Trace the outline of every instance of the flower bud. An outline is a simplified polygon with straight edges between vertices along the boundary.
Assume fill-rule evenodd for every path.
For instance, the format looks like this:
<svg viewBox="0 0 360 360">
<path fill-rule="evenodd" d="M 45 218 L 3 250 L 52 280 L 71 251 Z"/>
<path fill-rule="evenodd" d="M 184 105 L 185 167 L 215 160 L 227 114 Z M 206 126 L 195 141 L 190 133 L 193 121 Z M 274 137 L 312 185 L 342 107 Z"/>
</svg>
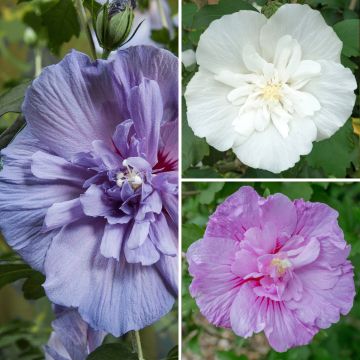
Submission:
<svg viewBox="0 0 360 360">
<path fill-rule="evenodd" d="M 97 16 L 95 25 L 96 33 L 99 43 L 106 51 L 110 51 L 114 50 L 123 44 L 126 40 L 131 30 L 134 18 L 134 9 L 136 5 L 135 0 L 115 0 L 110 2 L 108 2 L 102 6 Z"/>
</svg>

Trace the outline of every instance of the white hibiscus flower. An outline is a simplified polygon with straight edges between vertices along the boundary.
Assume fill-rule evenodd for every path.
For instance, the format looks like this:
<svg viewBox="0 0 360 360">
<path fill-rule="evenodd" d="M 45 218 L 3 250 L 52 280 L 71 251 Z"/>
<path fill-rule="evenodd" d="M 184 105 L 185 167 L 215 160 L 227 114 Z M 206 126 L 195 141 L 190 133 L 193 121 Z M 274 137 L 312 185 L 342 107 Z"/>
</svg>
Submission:
<svg viewBox="0 0 360 360">
<path fill-rule="evenodd" d="M 221 152 L 232 148 L 242 163 L 255 168 L 265 169 L 277 173 L 292 167 L 301 157 L 312 150 L 312 142 L 330 137 L 344 124 L 351 114 L 355 100 L 356 81 L 351 71 L 340 64 L 340 56 L 342 43 L 331 27 L 326 24 L 320 13 L 305 5 L 292 4 L 283 6 L 269 19 L 254 11 L 243 11 L 225 16 L 211 23 L 200 39 L 196 54 L 199 70 L 190 81 L 185 94 L 188 110 L 187 114 L 189 125 L 197 136 L 206 138 L 207 142 Z"/>
</svg>

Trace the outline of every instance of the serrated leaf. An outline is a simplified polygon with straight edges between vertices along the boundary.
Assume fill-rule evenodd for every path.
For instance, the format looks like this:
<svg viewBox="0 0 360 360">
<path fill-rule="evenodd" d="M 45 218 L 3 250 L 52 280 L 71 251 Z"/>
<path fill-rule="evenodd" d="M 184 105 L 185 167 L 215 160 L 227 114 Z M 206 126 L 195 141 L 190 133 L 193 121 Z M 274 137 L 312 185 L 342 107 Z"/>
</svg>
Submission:
<svg viewBox="0 0 360 360">
<path fill-rule="evenodd" d="M 359 36 L 360 28 L 360 23 L 358 19 L 348 19 L 339 22 L 334 25 L 333 28 L 343 43 L 343 48 L 342 53 L 348 57 L 355 56 L 359 56 L 359 44 L 360 40 Z"/>
<path fill-rule="evenodd" d="M 182 227 L 182 245 L 183 251 L 185 251 L 186 252 L 190 245 L 194 242 L 202 238 L 202 237 L 204 233 L 204 229 L 199 226 L 195 224 L 184 224 Z"/>
<path fill-rule="evenodd" d="M 122 343 L 112 343 L 110 344 L 105 344 L 99 347 L 94 351 L 88 355 L 87 360 L 111 360 L 115 359 L 134 360 L 138 360 L 137 354 L 133 353 L 130 348 L 126 345 Z"/>
<path fill-rule="evenodd" d="M 237 12 L 241 10 L 249 10 L 258 11 L 247 2 L 240 0 L 235 1 L 233 0 L 220 0 L 219 4 L 215 5 L 207 5 L 203 7 L 194 15 L 192 27 L 197 29 L 202 28 L 207 28 L 211 22 L 227 14 L 231 14 Z"/>
<path fill-rule="evenodd" d="M 80 32 L 80 27 L 75 7 L 72 0 L 65 0 L 57 1 L 59 0 L 46 3 L 42 6 L 42 17 L 43 25 L 47 28 L 49 41 L 49 47 L 53 52 L 57 53 L 62 44 L 69 41 L 74 36 L 79 36 Z"/>
<path fill-rule="evenodd" d="M 27 80 L 22 83 L 16 86 L 11 89 L 0 95 L 0 117 L 6 113 L 11 112 L 20 113 L 22 104 L 24 99 L 25 93 L 31 81 L 32 80 Z"/>
</svg>

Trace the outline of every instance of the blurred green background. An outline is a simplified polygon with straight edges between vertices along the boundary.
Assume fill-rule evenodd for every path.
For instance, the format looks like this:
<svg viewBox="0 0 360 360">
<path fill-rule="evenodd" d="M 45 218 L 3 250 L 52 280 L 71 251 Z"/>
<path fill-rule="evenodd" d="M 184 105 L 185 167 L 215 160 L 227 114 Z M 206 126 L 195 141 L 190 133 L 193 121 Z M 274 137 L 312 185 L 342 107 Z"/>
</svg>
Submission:
<svg viewBox="0 0 360 360">
<path fill-rule="evenodd" d="M 58 62 L 73 48 L 91 56 L 91 50 L 86 34 L 81 29 L 74 0 L 0 0 L 0 137 L 18 118 L 24 91 L 29 82 L 39 74 L 42 68 Z M 42 347 L 46 344 L 50 334 L 53 317 L 51 306 L 41 287 L 43 276 L 27 267 L 16 254 L 9 249 L 0 233 L 0 360 L 31 360 L 44 359 Z M 178 341 L 178 311 L 176 305 L 171 312 L 157 323 L 141 331 L 143 350 L 147 360 L 167 359 L 169 350 L 175 347 Z M 175 23 L 171 39 L 166 29 L 153 29 L 148 36 L 162 46 L 177 53 L 177 31 Z M 155 7 L 157 0 L 139 0 L 136 17 L 146 17 L 150 9 Z M 4 95 L 22 83 L 26 84 L 20 92 L 15 106 L 4 102 Z M 104 342 L 123 342 L 132 347 L 132 340 L 129 335 L 117 340 L 109 335 Z M 177 0 L 169 0 L 169 4 L 172 18 L 177 15 Z M 14 136 L 19 129 L 16 128 L 10 135 Z M 6 108 L 17 111 L 2 111 Z M 100 46 L 96 51 L 101 52 Z M 150 21 L 148 17 L 145 21 Z"/>
<path fill-rule="evenodd" d="M 293 199 L 302 198 L 309 201 L 325 203 L 339 211 L 339 224 L 344 232 L 346 241 L 351 244 L 352 248 L 350 258 L 355 268 L 355 275 L 356 293 L 360 286 L 360 183 L 329 183 L 287 182 L 225 183 L 221 182 L 201 183 L 191 183 L 183 183 L 182 192 L 183 201 L 182 218 L 183 222 L 182 231 L 182 276 L 183 280 L 182 295 L 182 307 L 183 360 L 263 360 L 356 360 L 360 359 L 360 300 L 357 295 L 352 311 L 346 316 L 342 316 L 340 322 L 325 330 L 321 330 L 314 338 L 310 345 L 296 348 L 281 354 L 271 350 L 264 335 L 260 333 L 248 339 L 239 338 L 231 331 L 214 327 L 200 313 L 194 300 L 190 297 L 188 288 L 191 282 L 191 278 L 188 272 L 185 254 L 191 244 L 202 237 L 209 217 L 220 203 L 242 186 L 251 184 L 262 197 L 279 192 Z"/>
</svg>

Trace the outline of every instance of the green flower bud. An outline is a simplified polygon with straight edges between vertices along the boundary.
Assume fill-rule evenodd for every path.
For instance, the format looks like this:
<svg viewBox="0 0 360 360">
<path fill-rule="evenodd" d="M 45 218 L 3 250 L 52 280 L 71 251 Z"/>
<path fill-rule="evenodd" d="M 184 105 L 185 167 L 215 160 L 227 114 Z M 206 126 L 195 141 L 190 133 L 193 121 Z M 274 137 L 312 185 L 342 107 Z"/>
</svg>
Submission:
<svg viewBox="0 0 360 360">
<path fill-rule="evenodd" d="M 97 38 L 102 48 L 109 52 L 116 49 L 124 44 L 130 33 L 134 18 L 135 0 L 115 0 L 117 1 L 108 2 L 102 6 L 97 16 L 95 26 Z"/>
</svg>

